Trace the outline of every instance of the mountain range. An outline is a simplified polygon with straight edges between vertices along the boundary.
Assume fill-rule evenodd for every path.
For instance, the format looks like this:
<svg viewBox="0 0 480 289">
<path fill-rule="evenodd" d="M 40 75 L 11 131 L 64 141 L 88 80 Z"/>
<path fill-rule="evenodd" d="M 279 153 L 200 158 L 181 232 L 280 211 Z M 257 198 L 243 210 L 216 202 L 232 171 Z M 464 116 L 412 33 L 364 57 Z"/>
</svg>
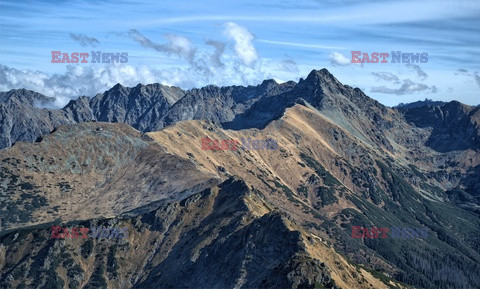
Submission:
<svg viewBox="0 0 480 289">
<path fill-rule="evenodd" d="M 25 89 L 0 92 L 0 286 L 6 288 L 480 288 L 480 108 L 453 101 L 446 103 L 429 101 L 389 108 L 369 97 L 360 90 L 341 83 L 325 69 L 312 71 L 304 80 L 280 83 L 268 79 L 256 86 L 206 87 L 188 90 L 159 84 L 139 85 L 131 88 L 118 85 L 93 97 L 82 96 L 60 109 L 49 108 L 54 99 Z M 128 238 L 121 240 L 93 239 L 51 239 L 51 226 L 76 227 L 128 227 Z M 202 138 L 216 139 L 275 139 L 278 144 L 278 150 L 202 150 Z M 368 228 L 428 228 L 428 238 L 352 238 L 352 226 Z"/>
</svg>

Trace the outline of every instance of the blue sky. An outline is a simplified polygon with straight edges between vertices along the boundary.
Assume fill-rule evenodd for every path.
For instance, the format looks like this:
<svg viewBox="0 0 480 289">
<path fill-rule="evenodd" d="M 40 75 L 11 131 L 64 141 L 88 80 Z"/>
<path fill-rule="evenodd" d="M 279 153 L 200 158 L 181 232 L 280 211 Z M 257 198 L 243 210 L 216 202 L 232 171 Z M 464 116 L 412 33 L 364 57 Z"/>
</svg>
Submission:
<svg viewBox="0 0 480 289">
<path fill-rule="evenodd" d="M 223 85 L 256 85 L 266 78 L 272 78 L 280 82 L 305 77 L 313 69 L 326 68 L 343 83 L 360 88 L 368 95 L 389 106 L 428 98 L 442 101 L 457 100 L 469 104 L 480 104 L 480 1 L 318 1 L 310 0 L 288 1 L 109 1 L 9 1 L 1 0 L 0 8 L 0 92 L 16 88 L 28 88 L 57 98 L 56 106 L 62 106 L 70 99 L 83 95 L 91 96 L 108 89 L 117 83 L 129 86 L 159 82 L 184 88 L 200 87 L 208 84 Z M 65 53 L 100 51 L 107 53 L 128 52 L 128 63 L 119 64 L 89 63 L 51 63 L 51 51 L 60 51 Z M 377 63 L 351 64 L 351 51 L 382 52 L 428 53 L 428 63 Z"/>
</svg>

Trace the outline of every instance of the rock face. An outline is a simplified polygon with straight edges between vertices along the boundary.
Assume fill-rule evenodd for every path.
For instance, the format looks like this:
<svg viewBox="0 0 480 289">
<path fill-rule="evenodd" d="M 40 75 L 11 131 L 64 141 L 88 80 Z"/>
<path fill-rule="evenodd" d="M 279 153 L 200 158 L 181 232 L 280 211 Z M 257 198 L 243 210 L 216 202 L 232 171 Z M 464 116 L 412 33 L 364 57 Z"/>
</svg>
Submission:
<svg viewBox="0 0 480 289">
<path fill-rule="evenodd" d="M 238 114 L 242 114 L 247 110 L 255 103 L 262 99 L 268 98 L 272 96 L 280 94 L 285 91 L 289 91 L 295 84 L 291 82 L 279 84 L 272 80 L 267 80 L 257 86 L 241 87 L 237 86 L 225 87 L 208 86 L 201 89 L 194 89 L 190 91 L 172 107 L 165 117 L 165 125 L 169 125 L 183 120 L 202 119 L 210 120 L 218 124 L 227 122 L 233 120 Z"/>
<path fill-rule="evenodd" d="M 423 128 L 432 128 L 433 130 L 426 144 L 428 146 L 439 152 L 445 152 L 471 149 L 480 150 L 480 108 L 465 105 L 455 101 L 439 105 L 427 105 L 419 107 L 409 108 L 402 108 L 398 109 L 404 114 L 406 120 L 413 123 L 417 126 Z"/>
<path fill-rule="evenodd" d="M 96 119 L 90 106 L 90 97 L 82 96 L 75 100 L 71 100 L 63 109 L 69 119 L 73 119 L 76 123 L 92 121 L 96 120 Z"/>
<path fill-rule="evenodd" d="M 304 80 L 279 84 L 269 79 L 258 86 L 206 87 L 187 91 L 158 84 L 128 88 L 119 85 L 92 98 L 80 97 L 59 110 L 43 108 L 51 99 L 33 92 L 18 90 L 1 94 L 2 137 L 6 148 L 0 150 L 0 288 L 393 288 L 406 288 L 399 281 L 420 288 L 480 288 L 480 256 L 479 252 L 480 200 L 479 108 L 457 103 L 428 103 L 389 108 L 366 96 L 361 90 L 342 84 L 325 69 L 312 71 Z M 128 238 L 117 240 L 102 238 L 50 239 L 52 225 L 67 227 L 120 227 L 128 229 Z M 352 238 L 352 225 L 367 228 L 427 228 L 427 238 Z M 242 145 L 236 150 L 203 150 L 201 144 L 204 137 L 216 140 L 273 139 L 279 143 L 276 150 L 259 150 Z"/>
<path fill-rule="evenodd" d="M 53 98 L 49 98 L 36 92 L 21 89 L 19 90 L 12 90 L 8 92 L 0 92 L 0 148 L 9 147 L 18 140 L 32 142 L 40 136 L 48 133 L 58 126 L 70 123 L 74 123 L 74 120 L 70 118 L 62 111 L 43 108 L 38 108 L 37 106 L 47 105 L 53 101 Z"/>
<path fill-rule="evenodd" d="M 118 84 L 111 89 L 102 94 L 99 94 L 90 101 L 90 106 L 94 115 L 94 119 L 98 121 L 126 123 L 139 130 L 144 131 L 150 131 L 162 128 L 161 120 L 170 107 L 181 98 L 185 95 L 184 91 L 175 87 L 169 87 L 158 84 L 144 85 L 140 84 L 133 88 L 124 87 Z"/>
</svg>

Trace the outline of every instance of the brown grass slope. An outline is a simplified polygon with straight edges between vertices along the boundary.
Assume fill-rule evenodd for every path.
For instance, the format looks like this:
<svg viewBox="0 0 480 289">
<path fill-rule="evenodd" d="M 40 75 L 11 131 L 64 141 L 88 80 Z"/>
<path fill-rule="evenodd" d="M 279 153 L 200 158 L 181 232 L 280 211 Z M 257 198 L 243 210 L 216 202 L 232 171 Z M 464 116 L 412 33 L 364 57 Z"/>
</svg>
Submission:
<svg viewBox="0 0 480 289">
<path fill-rule="evenodd" d="M 18 143 L 14 146 L 0 151 L 0 191 L 2 203 L 0 217 L 1 231 L 21 226 L 50 222 L 56 219 L 66 221 L 99 217 L 112 217 L 133 209 L 157 202 L 178 200 L 219 182 L 213 175 L 198 171 L 195 166 L 188 161 L 166 152 L 148 137 L 125 124 L 97 123 L 93 122 L 61 127 L 37 143 Z"/>
</svg>

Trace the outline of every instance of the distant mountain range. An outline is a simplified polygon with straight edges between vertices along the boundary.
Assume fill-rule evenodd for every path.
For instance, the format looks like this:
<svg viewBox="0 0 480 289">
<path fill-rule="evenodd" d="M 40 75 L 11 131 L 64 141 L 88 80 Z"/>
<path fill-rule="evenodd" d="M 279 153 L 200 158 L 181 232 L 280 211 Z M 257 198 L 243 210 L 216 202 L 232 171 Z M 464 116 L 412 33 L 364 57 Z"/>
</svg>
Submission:
<svg viewBox="0 0 480 289">
<path fill-rule="evenodd" d="M 359 90 L 341 84 L 325 69 L 312 71 L 307 78 L 296 83 L 292 81 L 280 84 L 272 80 L 265 80 L 261 85 L 244 87 L 240 86 L 223 87 L 211 86 L 185 91 L 179 88 L 159 84 L 141 85 L 131 88 L 117 84 L 111 89 L 92 98 L 83 96 L 71 101 L 62 109 L 45 109 L 54 99 L 35 92 L 22 89 L 0 92 L 0 148 L 8 147 L 18 141 L 32 141 L 61 125 L 90 121 L 125 123 L 143 132 L 157 131 L 168 125 L 185 120 L 209 120 L 225 128 L 240 129 L 254 127 L 260 128 L 265 126 L 268 122 L 282 115 L 284 109 L 299 101 L 305 101 L 316 107 L 326 105 L 339 110 L 332 102 L 339 101 L 333 97 L 330 101 L 320 102 L 319 94 L 328 93 L 348 96 L 348 100 L 368 111 L 367 106 L 361 102 L 385 108 L 377 102 L 369 98 Z M 406 116 L 408 122 L 414 117 L 427 119 L 435 116 L 435 109 L 454 109 L 459 105 L 451 105 L 445 108 L 446 102 L 426 100 L 407 104 L 401 104 L 394 108 Z M 419 107 L 435 107 L 421 114 Z M 463 113 L 478 112 L 472 106 Z M 458 119 L 453 121 L 452 126 L 458 126 Z M 466 130 L 476 130 L 467 124 Z M 340 109 L 348 109 L 352 107 L 344 107 Z"/>
<path fill-rule="evenodd" d="M 430 99 L 426 98 L 426 99 L 422 101 L 418 101 L 410 103 L 401 103 L 396 106 L 396 108 L 402 108 L 406 109 L 419 107 L 426 106 L 441 106 L 445 104 L 446 104 L 446 102 L 440 101 L 434 101 Z"/>
<path fill-rule="evenodd" d="M 188 91 L 158 84 L 140 85 L 130 88 L 119 85 L 92 98 L 84 96 L 70 102 L 62 109 L 45 109 L 53 99 L 28 90 L 16 90 L 0 93 L 0 244 L 0 288 L 431 288 L 480 288 L 480 108 L 453 101 L 449 103 L 425 101 L 389 108 L 370 98 L 360 90 L 341 83 L 325 69 L 312 71 L 304 80 L 279 84 L 269 79 L 256 86 L 205 87 Z M 71 228 L 96 226 L 128 228 L 128 238 L 119 240 L 95 239 L 51 239 L 52 225 Z M 278 150 L 202 150 L 202 137 L 213 139 L 275 139 L 278 144 Z M 428 238 L 393 238 L 390 231 L 387 238 L 352 238 L 352 225 L 367 228 L 428 228 Z"/>
</svg>

